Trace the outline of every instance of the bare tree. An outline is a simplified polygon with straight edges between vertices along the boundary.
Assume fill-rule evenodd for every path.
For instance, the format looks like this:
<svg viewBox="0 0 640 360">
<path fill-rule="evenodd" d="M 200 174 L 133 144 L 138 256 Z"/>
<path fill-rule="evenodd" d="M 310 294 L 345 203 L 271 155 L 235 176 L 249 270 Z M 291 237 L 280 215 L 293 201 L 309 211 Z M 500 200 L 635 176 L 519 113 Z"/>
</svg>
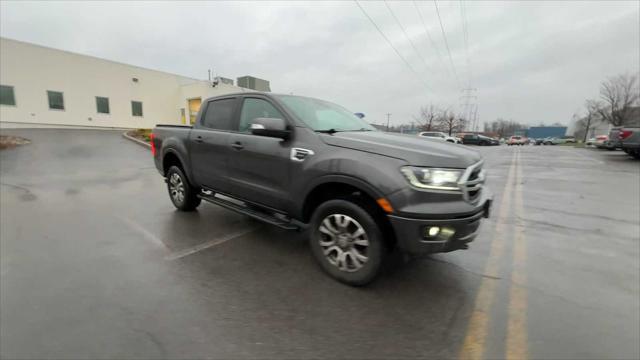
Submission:
<svg viewBox="0 0 640 360">
<path fill-rule="evenodd" d="M 423 131 L 431 131 L 435 129 L 440 112 L 437 106 L 430 104 L 428 107 L 426 106 L 421 107 L 418 117 L 413 117 L 419 124 Z"/>
<path fill-rule="evenodd" d="M 573 135 L 577 138 L 582 138 L 585 143 L 589 136 L 597 126 L 593 126 L 595 121 L 600 120 L 599 109 L 600 105 L 598 101 L 594 100 L 585 100 L 585 106 L 586 114 L 580 118 L 579 114 L 574 114 L 573 118 L 575 121 L 576 127 Z"/>
<path fill-rule="evenodd" d="M 512 120 L 507 120 L 499 118 L 487 124 L 489 125 L 484 128 L 489 129 L 488 131 L 499 134 L 497 135 L 502 138 L 513 135 L 517 130 L 525 129 L 527 126 Z"/>
<path fill-rule="evenodd" d="M 622 126 L 628 121 L 631 115 L 631 108 L 638 104 L 640 97 L 640 92 L 638 88 L 638 79 L 637 75 L 623 74 L 618 76 L 610 77 L 600 85 L 600 101 L 594 103 L 597 109 L 597 113 L 606 121 L 615 126 Z"/>
<path fill-rule="evenodd" d="M 456 116 L 452 111 L 445 110 L 438 118 L 438 125 L 442 131 L 447 132 L 450 137 L 454 131 L 456 132 L 464 130 L 465 125 L 467 121 L 461 116 Z"/>
</svg>

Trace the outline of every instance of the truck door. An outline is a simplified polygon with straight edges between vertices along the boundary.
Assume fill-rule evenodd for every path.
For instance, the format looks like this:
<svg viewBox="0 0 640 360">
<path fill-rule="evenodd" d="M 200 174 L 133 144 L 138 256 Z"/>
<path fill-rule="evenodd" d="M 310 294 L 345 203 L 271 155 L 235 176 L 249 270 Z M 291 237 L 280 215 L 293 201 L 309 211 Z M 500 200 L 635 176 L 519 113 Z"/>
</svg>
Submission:
<svg viewBox="0 0 640 360">
<path fill-rule="evenodd" d="M 230 97 L 210 101 L 203 105 L 202 112 L 190 134 L 190 151 L 192 170 L 196 182 L 204 187 L 223 192 L 230 192 L 231 188 L 228 179 L 228 157 L 230 153 L 229 143 L 238 101 L 237 97 Z"/>
<path fill-rule="evenodd" d="M 289 197 L 290 173 L 290 141 L 285 141 L 281 139 L 254 135 L 250 133 L 249 126 L 254 118 L 286 118 L 272 103 L 265 98 L 246 96 L 242 101 L 237 129 L 239 131 L 231 135 L 230 142 L 231 155 L 228 166 L 229 172 L 228 176 L 233 188 L 233 194 L 245 199 L 278 209 L 283 209 Z"/>
</svg>

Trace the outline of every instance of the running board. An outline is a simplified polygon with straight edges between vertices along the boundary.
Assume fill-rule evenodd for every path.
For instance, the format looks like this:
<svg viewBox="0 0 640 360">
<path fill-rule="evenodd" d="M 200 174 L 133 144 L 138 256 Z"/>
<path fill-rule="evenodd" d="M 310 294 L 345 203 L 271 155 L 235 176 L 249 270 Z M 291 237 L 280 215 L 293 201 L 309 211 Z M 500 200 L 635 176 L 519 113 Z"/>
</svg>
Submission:
<svg viewBox="0 0 640 360">
<path fill-rule="evenodd" d="M 300 226 L 296 225 L 290 221 L 285 220 L 269 214 L 229 201 L 216 197 L 212 194 L 201 193 L 198 197 L 206 201 L 220 206 L 238 213 L 246 215 L 269 224 L 274 225 L 287 230 L 296 230 L 300 229 Z"/>
</svg>

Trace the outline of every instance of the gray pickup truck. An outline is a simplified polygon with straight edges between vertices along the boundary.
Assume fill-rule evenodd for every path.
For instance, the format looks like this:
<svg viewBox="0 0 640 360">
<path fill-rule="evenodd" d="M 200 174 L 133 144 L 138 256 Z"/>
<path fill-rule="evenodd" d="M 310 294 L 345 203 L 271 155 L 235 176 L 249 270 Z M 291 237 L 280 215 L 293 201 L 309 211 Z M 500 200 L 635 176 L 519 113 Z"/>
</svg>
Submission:
<svg viewBox="0 0 640 360">
<path fill-rule="evenodd" d="M 376 277 L 387 253 L 395 247 L 411 255 L 465 249 L 476 235 L 482 218 L 489 215 L 491 195 L 484 186 L 485 176 L 481 154 L 464 146 L 412 136 L 380 132 L 351 112 L 333 103 L 307 97 L 258 93 L 240 93 L 211 98 L 203 102 L 194 126 L 157 125 L 151 136 L 155 165 L 166 181 L 170 198 L 176 208 L 185 211 L 194 210 L 204 200 L 286 229 L 307 231 L 312 252 L 324 271 L 338 280 L 351 285 L 365 285 Z"/>
<path fill-rule="evenodd" d="M 640 159 L 640 125 L 638 126 L 626 126 L 618 130 L 618 137 L 620 145 L 623 151 L 632 156 L 636 159 Z"/>
</svg>

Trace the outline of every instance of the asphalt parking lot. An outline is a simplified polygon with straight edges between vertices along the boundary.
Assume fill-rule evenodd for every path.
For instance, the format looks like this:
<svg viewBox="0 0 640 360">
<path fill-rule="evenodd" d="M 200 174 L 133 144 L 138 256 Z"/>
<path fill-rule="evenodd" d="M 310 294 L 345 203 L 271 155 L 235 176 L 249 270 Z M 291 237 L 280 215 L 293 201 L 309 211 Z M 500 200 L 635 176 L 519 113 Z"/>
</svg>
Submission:
<svg viewBox="0 0 640 360">
<path fill-rule="evenodd" d="M 303 234 L 283 231 L 206 203 L 193 213 L 175 212 L 148 150 L 123 138 L 119 131 L 43 130 L 4 131 L 30 139 L 33 143 L 0 152 L 0 358 L 486 358 L 521 357 L 554 359 L 585 358 L 640 358 L 640 163 L 622 153 L 560 147 L 482 147 L 495 200 L 493 213 L 470 249 L 404 262 L 400 258 L 392 262 L 379 280 L 366 288 L 351 288 L 326 277 L 312 259 Z"/>
</svg>

